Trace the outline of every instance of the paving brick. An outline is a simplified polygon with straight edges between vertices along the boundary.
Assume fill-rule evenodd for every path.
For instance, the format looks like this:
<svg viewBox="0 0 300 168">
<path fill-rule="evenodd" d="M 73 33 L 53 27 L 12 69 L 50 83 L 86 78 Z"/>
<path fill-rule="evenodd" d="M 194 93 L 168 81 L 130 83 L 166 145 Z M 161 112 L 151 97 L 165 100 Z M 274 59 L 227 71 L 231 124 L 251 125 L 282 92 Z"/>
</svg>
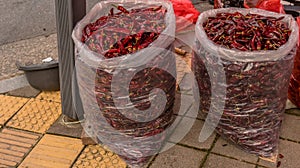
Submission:
<svg viewBox="0 0 300 168">
<path fill-rule="evenodd" d="M 118 168 L 126 168 L 126 163 L 115 154 L 112 152 L 106 149 L 105 149 L 100 145 L 88 145 L 80 155 L 73 167 L 74 168 L 92 167 L 103 168 L 101 167 L 107 168 L 105 167 Z"/>
<path fill-rule="evenodd" d="M 150 167 L 151 168 L 197 168 L 200 166 L 201 162 L 206 154 L 207 153 L 203 152 L 193 149 L 184 147 L 177 145 L 175 145 L 175 146 L 168 150 L 159 154 L 155 159 Z"/>
<path fill-rule="evenodd" d="M 181 94 L 178 94 L 175 101 L 176 103 L 180 101 L 180 103 L 178 103 L 178 106 L 175 106 L 175 109 L 180 109 L 179 114 L 180 115 L 184 115 L 192 118 L 196 118 L 198 114 L 198 105 L 195 104 L 195 100 L 196 101 L 193 94 L 193 87 L 191 83 L 192 74 L 190 73 L 186 73 L 180 83 L 180 90 L 181 91 L 177 92 Z"/>
<path fill-rule="evenodd" d="M 4 125 L 4 123 L 5 123 L 26 103 L 29 99 L 25 98 L 15 97 L 10 96 L 0 95 L 0 124 Z"/>
<path fill-rule="evenodd" d="M 9 91 L 7 94 L 11 96 L 17 96 L 22 97 L 33 98 L 37 96 L 41 91 L 38 90 L 30 86 L 26 86 L 15 90 Z"/>
<path fill-rule="evenodd" d="M 91 137 L 88 135 L 87 134 L 85 131 L 82 131 L 81 139 L 83 144 L 86 145 L 96 145 L 100 143 L 97 137 Z"/>
<path fill-rule="evenodd" d="M 280 136 L 286 139 L 294 140 L 295 141 L 300 142 L 300 116 L 297 116 L 285 114 L 284 116 L 284 120 L 283 122 Z"/>
<path fill-rule="evenodd" d="M 77 122 L 70 123 L 66 123 L 65 115 L 61 115 L 53 124 L 47 131 L 47 133 L 49 133 L 59 135 L 72 137 L 76 138 L 80 138 L 81 137 L 82 129 L 81 123 L 75 123 Z"/>
<path fill-rule="evenodd" d="M 250 164 L 236 160 L 220 156 L 214 154 L 210 154 L 207 159 L 203 167 L 206 168 L 255 168 L 255 165 L 251 164 Z"/>
<path fill-rule="evenodd" d="M 0 138 L 5 139 L 13 140 L 16 141 L 23 142 L 31 144 L 35 142 L 35 139 L 28 139 L 26 138 L 13 135 L 4 133 L 0 133 Z"/>
<path fill-rule="evenodd" d="M 44 100 L 52 101 L 60 103 L 61 102 L 60 91 L 51 92 L 49 91 L 45 91 L 43 92 L 37 96 L 37 99 Z"/>
<path fill-rule="evenodd" d="M 185 74 L 191 72 L 191 60 L 190 62 L 191 54 L 189 53 L 187 53 L 186 56 L 181 56 L 177 54 L 176 55 L 176 60 L 177 76 L 177 81 L 181 81 Z"/>
<path fill-rule="evenodd" d="M 15 135 L 28 138 L 31 139 L 35 139 L 39 138 L 39 135 L 35 134 L 29 134 L 26 132 L 16 131 L 13 129 L 6 129 L 2 130 L 3 133 Z"/>
<path fill-rule="evenodd" d="M 190 108 L 194 101 L 194 98 L 191 93 L 192 89 L 191 90 L 192 86 L 190 80 L 191 76 L 192 78 L 191 65 L 191 59 L 192 55 L 191 53 L 187 53 L 185 56 L 181 56 L 177 54 L 176 57 L 177 77 L 177 81 L 179 81 L 181 87 L 179 92 L 183 93 L 182 97 L 184 100 L 180 106 L 177 105 L 179 108 L 181 105 L 183 110 L 178 114 L 182 115 L 185 115 L 189 117 L 196 118 L 198 115 L 198 110 L 194 108 Z M 188 46 L 187 48 L 183 47 L 186 51 L 190 50 L 190 48 Z"/>
<path fill-rule="evenodd" d="M 203 113 L 200 112 L 202 111 L 199 111 L 197 116 L 197 120 L 198 119 L 205 121 L 206 118 L 205 117 Z"/>
<path fill-rule="evenodd" d="M 205 142 L 200 142 L 198 141 L 200 133 L 204 123 L 203 121 L 193 119 L 184 117 L 175 130 L 173 134 L 170 139 L 170 141 L 176 143 L 177 140 L 178 142 L 178 137 L 182 137 L 183 134 L 187 132 L 188 132 L 183 138 L 180 142 L 182 144 L 194 147 L 201 149 L 209 149 L 211 146 L 214 140 L 216 135 L 215 133 L 208 138 Z M 192 128 L 191 126 L 192 124 Z"/>
<path fill-rule="evenodd" d="M 72 138 L 53 135 L 46 134 L 33 149 L 21 164 L 19 167 L 22 168 L 29 167 L 36 168 L 45 167 L 52 168 L 57 167 L 62 168 L 66 168 L 70 167 L 83 148 L 84 147 L 81 143 L 81 140 L 79 139 Z"/>
<path fill-rule="evenodd" d="M 299 167 L 300 163 L 300 158 L 299 160 L 300 152 L 300 144 L 288 141 L 282 140 L 280 140 L 279 145 L 279 154 L 283 154 L 283 158 L 278 158 L 278 162 L 279 160 L 281 163 L 281 168 L 295 168 Z M 257 164 L 270 168 L 275 168 L 277 167 L 277 163 L 273 163 L 260 159 L 259 163 Z"/>
<path fill-rule="evenodd" d="M 60 116 L 61 112 L 61 108 L 60 103 L 44 101 L 43 100 L 31 99 L 11 120 L 7 123 L 7 127 L 8 126 L 25 130 L 27 130 L 39 133 L 45 133 L 48 129 L 57 119 Z"/>
<path fill-rule="evenodd" d="M 215 153 L 231 157 L 235 158 L 239 160 L 242 160 L 247 161 L 252 163 L 256 163 L 258 159 L 257 155 L 249 154 L 241 150 L 232 144 L 228 142 L 222 138 L 219 138 L 214 147 L 212 150 L 213 153 Z"/>
<path fill-rule="evenodd" d="M 175 122 L 177 123 L 174 123 L 173 132 L 169 138 L 168 141 L 172 143 L 177 143 L 181 141 L 184 137 L 190 130 L 192 126 L 195 121 L 195 119 L 185 117 L 181 116 L 177 116 Z"/>
<path fill-rule="evenodd" d="M 194 99 L 191 95 L 180 94 L 180 93 L 178 90 L 175 96 L 174 108 L 174 114 L 183 116 L 184 115 L 188 115 L 192 117 L 192 116 L 197 116 L 196 112 L 191 109 L 193 107 L 193 103 Z M 193 117 L 195 118 L 197 117 Z"/>
<path fill-rule="evenodd" d="M 13 161 L 3 160 L 6 158 L 2 158 L 1 160 L 0 158 L 0 167 L 4 168 L 5 167 L 14 167 L 18 164 L 17 163 Z"/>
<path fill-rule="evenodd" d="M 19 130 L 4 128 L 0 133 L 0 167 L 16 167 L 23 159 L 26 155 L 38 141 L 41 135 L 40 135 Z"/>
</svg>

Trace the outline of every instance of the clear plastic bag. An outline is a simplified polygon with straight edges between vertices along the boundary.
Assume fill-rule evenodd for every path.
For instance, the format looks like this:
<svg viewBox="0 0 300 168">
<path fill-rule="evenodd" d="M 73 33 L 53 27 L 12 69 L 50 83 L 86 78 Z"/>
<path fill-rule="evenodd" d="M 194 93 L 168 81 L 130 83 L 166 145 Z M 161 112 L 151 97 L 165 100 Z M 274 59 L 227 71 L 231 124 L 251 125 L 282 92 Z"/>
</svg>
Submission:
<svg viewBox="0 0 300 168">
<path fill-rule="evenodd" d="M 296 55 L 295 58 L 294 62 L 294 66 L 291 77 L 289 85 L 288 96 L 289 100 L 295 105 L 299 108 L 300 108 L 300 44 L 300 40 L 298 42 Z M 297 17 L 296 20 L 299 27 L 300 25 L 300 17 Z M 300 35 L 299 38 L 300 39 Z"/>
<path fill-rule="evenodd" d="M 258 9 L 253 9 L 224 8 L 203 12 L 200 16 L 196 25 L 196 43 L 192 60 L 192 67 L 199 85 L 200 95 L 200 105 L 201 113 L 206 116 L 206 119 L 219 134 L 228 139 L 247 152 L 255 154 L 265 158 L 269 158 L 273 159 L 276 155 L 279 137 L 279 133 L 287 98 L 287 92 L 289 80 L 293 65 L 293 59 L 295 55 L 296 48 L 296 44 L 298 40 L 298 26 L 292 17 L 288 15 L 279 14 Z M 212 17 L 219 13 L 233 13 L 237 11 L 243 14 L 251 13 L 266 16 L 270 16 L 278 18 L 284 16 L 283 22 L 287 23 L 292 32 L 288 41 L 277 50 L 247 52 L 220 47 L 209 40 L 202 26 L 208 17 Z"/>
<path fill-rule="evenodd" d="M 173 53 L 173 45 L 176 25 L 174 11 L 171 3 L 167 1 L 155 0 L 147 1 L 143 0 L 112 0 L 99 2 L 92 9 L 77 25 L 74 30 L 72 36 L 76 46 L 76 71 L 77 81 L 81 98 L 83 103 L 84 117 L 83 127 L 89 136 L 94 137 L 98 139 L 111 150 L 124 159 L 127 163 L 133 167 L 142 165 L 161 148 L 168 133 L 168 129 L 174 120 L 173 109 L 176 85 L 176 68 L 175 57 Z M 162 5 L 167 11 L 164 18 L 165 28 L 156 39 L 149 46 L 134 53 L 108 59 L 99 53 L 93 52 L 90 47 L 81 42 L 82 31 L 86 25 L 109 13 L 112 4 L 122 6 L 129 10 Z M 147 32 L 151 31 L 146 26 Z"/>
</svg>

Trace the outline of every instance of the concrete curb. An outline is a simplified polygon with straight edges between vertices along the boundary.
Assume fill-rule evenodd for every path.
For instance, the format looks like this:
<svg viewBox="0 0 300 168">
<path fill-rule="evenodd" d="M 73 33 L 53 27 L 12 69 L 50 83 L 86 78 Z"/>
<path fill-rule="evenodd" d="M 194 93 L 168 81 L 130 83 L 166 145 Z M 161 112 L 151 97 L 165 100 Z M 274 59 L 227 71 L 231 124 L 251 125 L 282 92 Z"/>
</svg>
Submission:
<svg viewBox="0 0 300 168">
<path fill-rule="evenodd" d="M 3 80 L 0 81 L 0 94 L 9 92 L 10 91 L 21 88 L 27 86 L 29 86 L 29 84 L 25 76 L 26 75 L 20 75 L 22 76 L 17 76 L 9 79 Z"/>
</svg>

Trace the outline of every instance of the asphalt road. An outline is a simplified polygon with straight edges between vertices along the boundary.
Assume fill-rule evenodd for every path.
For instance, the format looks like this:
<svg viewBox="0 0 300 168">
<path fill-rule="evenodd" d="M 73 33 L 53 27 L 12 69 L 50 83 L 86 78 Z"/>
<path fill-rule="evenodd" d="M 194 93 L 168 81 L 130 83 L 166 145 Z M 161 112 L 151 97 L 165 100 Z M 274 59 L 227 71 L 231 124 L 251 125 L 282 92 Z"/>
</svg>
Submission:
<svg viewBox="0 0 300 168">
<path fill-rule="evenodd" d="M 47 35 L 52 34 L 56 32 L 55 15 L 55 0 L 0 0 L 0 45 L 20 40 L 34 37 L 42 35 Z M 100 0 L 87 0 L 88 9 Z"/>
<path fill-rule="evenodd" d="M 48 36 L 46 35 L 52 34 L 56 32 L 55 13 L 55 0 L 0 0 L 0 45 L 12 42 L 30 38 L 43 35 Z M 86 0 L 87 4 L 87 12 L 95 4 L 102 0 Z M 193 3 L 198 3 L 203 0 L 192 0 Z"/>
</svg>

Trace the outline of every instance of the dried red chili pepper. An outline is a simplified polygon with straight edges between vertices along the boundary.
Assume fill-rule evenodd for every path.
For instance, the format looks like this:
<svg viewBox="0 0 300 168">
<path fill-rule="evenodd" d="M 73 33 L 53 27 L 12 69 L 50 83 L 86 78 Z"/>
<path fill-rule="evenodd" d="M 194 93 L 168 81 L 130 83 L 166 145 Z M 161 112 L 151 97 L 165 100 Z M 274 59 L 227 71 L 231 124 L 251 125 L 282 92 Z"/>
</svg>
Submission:
<svg viewBox="0 0 300 168">
<path fill-rule="evenodd" d="M 114 8 L 111 8 L 110 11 L 110 16 L 114 16 Z"/>
<path fill-rule="evenodd" d="M 204 30 L 205 30 L 209 38 L 215 43 L 231 49 L 232 48 L 238 49 L 243 51 L 268 50 L 275 50 L 288 41 L 289 35 L 291 31 L 280 21 L 284 18 L 282 17 L 277 18 L 273 17 L 265 17 L 255 14 L 249 14 L 245 15 L 245 16 L 238 12 L 233 13 L 229 13 L 217 14 L 216 17 L 212 17 L 208 18 L 207 22 L 203 23 Z M 250 39 L 252 40 L 245 40 Z"/>
<path fill-rule="evenodd" d="M 113 66 L 108 68 L 100 67 L 93 67 L 92 71 L 96 73 L 95 79 L 89 79 L 85 73 L 78 73 L 78 79 L 79 86 L 85 88 L 89 80 L 95 82 L 95 87 L 93 91 L 89 90 L 83 94 L 91 92 L 96 95 L 96 102 L 104 118 L 90 117 L 89 120 L 97 130 L 96 134 L 105 137 L 111 137 L 112 141 L 107 143 L 117 142 L 120 148 L 129 141 L 128 140 L 122 144 L 122 137 L 114 136 L 108 130 L 112 128 L 123 135 L 135 139 L 142 140 L 153 137 L 152 141 L 145 144 L 147 147 L 142 146 L 137 149 L 128 149 L 128 145 L 123 147 L 129 151 L 121 151 L 125 154 L 120 156 L 132 164 L 145 161 L 152 152 L 160 148 L 167 133 L 166 129 L 174 122 L 173 108 L 175 97 L 176 81 L 174 77 L 163 69 L 165 69 L 176 74 L 176 62 L 172 52 L 162 52 L 161 55 L 155 55 L 151 61 L 145 65 L 140 65 L 136 67 L 128 66 L 122 66 L 121 70 Z M 165 7 L 156 5 L 148 5 L 142 8 L 127 10 L 117 7 L 123 12 L 113 13 L 112 10 L 105 16 L 100 17 L 96 22 L 86 25 L 82 32 L 82 42 L 92 51 L 96 53 L 98 57 L 105 56 L 101 61 L 101 64 L 107 63 L 110 65 L 116 60 L 129 60 L 136 55 L 129 55 L 151 46 L 154 41 L 161 36 L 161 32 L 165 30 L 168 13 Z M 151 106 L 150 100 L 154 99 L 157 94 L 154 88 L 159 88 L 165 92 L 167 101 L 164 109 L 154 106 L 153 114 L 130 114 L 134 109 L 145 110 Z M 130 113 L 127 116 L 120 112 L 114 103 L 113 96 L 122 93 L 122 89 L 129 87 L 129 97 L 121 96 L 117 98 L 124 107 L 125 113 Z M 122 74 L 116 80 L 121 86 L 112 91 L 112 79 L 115 74 Z M 150 121 L 140 122 L 149 115 L 157 114 L 159 112 L 158 117 Z M 77 62 L 84 70 L 89 68 L 86 62 L 79 59 Z M 168 51 L 172 50 L 173 46 L 169 39 L 164 48 Z M 93 115 L 94 109 L 98 110 L 97 107 L 88 107 L 88 114 Z M 135 53 L 141 60 L 145 59 L 144 54 Z M 143 69 L 132 76 L 133 69 Z M 123 84 L 127 79 L 131 79 L 129 86 L 127 84 Z M 94 96 L 88 95 L 87 97 L 93 100 Z M 91 25 L 95 26 L 89 32 Z M 138 121 L 131 118 L 138 117 Z M 150 55 L 146 53 L 147 58 Z M 115 66 L 119 65 L 119 61 Z M 155 67 L 162 67 L 162 69 Z M 142 153 L 137 155 L 136 153 Z"/>
<path fill-rule="evenodd" d="M 281 93 L 287 91 L 286 83 L 288 83 L 290 71 L 287 67 L 292 66 L 292 54 L 277 62 L 253 62 L 247 63 L 235 61 L 234 62 L 223 59 L 217 62 L 224 67 L 226 79 L 225 85 L 227 85 L 226 94 L 226 98 L 224 110 L 222 117 L 216 129 L 216 131 L 226 138 L 236 143 L 243 149 L 251 153 L 257 154 L 264 157 L 270 157 L 277 149 L 277 143 L 279 135 L 279 130 L 281 122 L 281 117 L 277 117 L 283 113 L 286 100 L 286 95 Z M 211 82 L 205 65 L 211 65 L 216 64 L 215 59 L 209 57 L 205 54 L 206 59 L 194 53 L 192 60 L 192 69 L 195 74 L 197 80 L 200 93 L 200 106 L 202 114 L 207 114 L 212 103 L 217 101 L 211 99 Z M 217 123 L 217 121 L 212 120 L 211 123 Z M 219 71 L 214 72 L 219 74 Z M 199 44 L 196 45 L 200 48 Z M 213 106 L 217 106 L 215 103 Z"/>
<path fill-rule="evenodd" d="M 113 4 L 111 5 L 117 8 L 117 9 L 124 13 L 129 14 L 129 11 L 122 6 L 118 6 Z"/>
<path fill-rule="evenodd" d="M 126 54 L 130 54 L 147 47 L 155 40 L 156 40 L 165 26 L 164 20 L 164 16 L 166 9 L 162 8 L 162 5 L 157 7 L 154 7 L 142 9 L 133 9 L 127 12 L 120 7 L 117 8 L 127 14 L 125 16 L 121 13 L 113 14 L 112 9 L 109 15 L 105 17 L 101 17 L 94 23 L 87 25 L 83 31 L 84 40 L 83 41 L 88 45 L 91 50 L 100 53 L 104 53 L 105 58 L 110 58 L 122 56 Z M 131 134 L 135 134 L 135 136 L 139 136 L 152 135 L 162 131 L 166 127 L 170 120 L 167 120 L 172 113 L 172 109 L 166 109 L 162 116 L 165 118 L 163 123 L 155 121 L 157 125 L 153 125 L 153 128 L 160 128 L 153 132 L 154 133 L 148 132 L 137 131 L 134 129 L 138 125 L 120 115 L 117 110 L 111 109 L 114 105 L 111 98 L 112 98 L 110 91 L 111 74 L 99 70 L 97 71 L 96 86 L 98 94 L 97 98 L 100 109 L 104 112 L 107 119 L 112 126 L 119 130 L 132 130 Z M 161 70 L 151 69 L 137 75 L 139 77 L 132 79 L 132 90 L 130 94 L 134 102 L 139 102 L 147 98 L 151 90 L 158 87 L 162 88 L 167 93 L 168 101 L 166 107 L 170 107 L 174 104 L 175 84 L 176 84 L 174 79 Z M 137 103 L 135 108 L 142 109 L 146 109 L 148 100 L 146 103 Z M 95 25 L 99 30 L 90 29 L 90 25 Z M 139 124 L 138 128 L 146 127 L 144 126 L 150 123 Z M 166 66 L 175 68 L 175 61 L 174 64 L 167 64 Z M 155 31 L 155 29 L 161 29 L 161 31 Z M 149 17 L 153 17 L 155 19 L 149 19 Z M 120 24 L 120 20 L 125 21 Z M 131 29 L 134 25 L 136 29 Z M 143 79 L 147 82 L 143 84 Z M 139 19 L 137 23 L 136 18 Z M 100 27 L 96 25 L 101 24 Z M 155 23 L 154 27 L 152 23 Z M 156 75 L 158 72 L 160 75 Z M 152 80 L 146 80 L 146 78 Z"/>
<path fill-rule="evenodd" d="M 152 11 L 157 11 L 161 9 L 162 7 L 162 5 L 158 6 L 160 7 L 152 8 Z"/>
<path fill-rule="evenodd" d="M 281 161 L 278 161 L 276 167 L 279 168 L 281 165 Z"/>
<path fill-rule="evenodd" d="M 299 108 L 300 106 L 300 34 L 299 36 L 299 40 L 297 46 L 297 50 L 294 62 L 294 66 L 290 81 L 289 86 L 288 96 L 289 100 Z M 299 28 L 300 24 L 300 17 L 297 17 L 296 20 Z"/>
<path fill-rule="evenodd" d="M 98 19 L 95 23 L 91 23 L 86 26 L 83 30 L 82 37 L 82 42 L 87 43 L 90 49 L 95 52 L 102 54 L 108 58 L 116 57 L 136 52 L 140 49 L 144 48 L 151 44 L 158 36 L 160 32 L 164 30 L 165 26 L 163 22 L 164 17 L 163 17 L 166 10 L 160 6 L 155 6 L 147 8 L 133 9 L 125 14 L 121 13 L 113 14 L 112 16 L 112 9 L 108 15 L 109 16 L 103 16 Z M 152 32 L 156 34 L 151 37 L 145 41 L 141 41 L 142 34 L 148 34 L 148 32 Z M 123 39 L 128 39 L 129 36 L 133 36 L 136 41 L 134 42 L 128 43 L 128 41 L 123 45 Z M 121 46 L 126 49 L 120 49 L 118 54 L 116 50 L 110 51 L 109 50 L 116 47 Z M 91 45 L 95 41 L 99 41 L 99 46 Z M 101 34 L 99 35 L 99 30 L 101 30 Z M 103 39 L 105 35 L 105 41 Z"/>
<path fill-rule="evenodd" d="M 294 62 L 294 66 L 290 81 L 289 86 L 288 96 L 290 101 L 298 107 L 300 107 L 300 73 L 300 46 L 298 45 L 296 54 Z"/>
<path fill-rule="evenodd" d="M 280 154 L 277 156 L 281 159 L 285 157 L 281 154 Z"/>
<path fill-rule="evenodd" d="M 216 131 L 223 136 L 236 144 L 245 151 L 259 155 L 263 157 L 271 157 L 276 152 L 279 139 L 279 132 L 285 107 L 287 97 L 286 92 L 295 53 L 295 48 L 289 51 L 288 55 L 284 55 L 275 61 L 267 51 L 258 52 L 257 50 L 276 50 L 286 43 L 292 37 L 289 33 L 293 27 L 289 24 L 290 28 L 280 18 L 272 17 L 267 17 L 256 14 L 251 14 L 243 15 L 240 13 L 217 13 L 208 11 L 203 13 L 200 17 L 201 25 L 196 25 L 203 27 L 204 32 L 199 29 L 195 47 L 192 59 L 192 69 L 195 74 L 197 80 L 200 93 L 200 110 L 205 116 L 212 110 L 209 122 L 217 125 Z M 242 52 L 236 50 L 247 50 L 249 55 L 254 56 L 250 51 L 256 51 L 255 53 L 266 53 L 266 60 L 261 61 L 254 59 L 242 61 Z M 223 27 L 224 31 L 210 31 L 214 27 L 221 22 L 225 23 Z M 223 92 L 222 88 L 226 89 L 225 96 L 225 103 L 224 108 L 220 107 L 218 99 L 224 99 L 222 94 Z M 215 45 L 205 45 L 206 40 L 212 40 Z M 233 32 L 227 30 L 232 26 L 239 27 Z M 215 97 L 212 97 L 212 86 L 215 86 Z M 220 111 L 223 111 L 221 119 L 217 120 Z M 197 39 L 200 37 L 205 37 L 205 33 L 208 39 Z M 220 45 L 233 50 L 220 48 Z M 243 9 L 235 9 L 239 11 L 243 11 Z M 290 48 L 295 47 L 292 43 Z M 223 82 L 216 79 L 223 79 Z M 208 17 L 210 13 L 213 17 Z"/>
</svg>

